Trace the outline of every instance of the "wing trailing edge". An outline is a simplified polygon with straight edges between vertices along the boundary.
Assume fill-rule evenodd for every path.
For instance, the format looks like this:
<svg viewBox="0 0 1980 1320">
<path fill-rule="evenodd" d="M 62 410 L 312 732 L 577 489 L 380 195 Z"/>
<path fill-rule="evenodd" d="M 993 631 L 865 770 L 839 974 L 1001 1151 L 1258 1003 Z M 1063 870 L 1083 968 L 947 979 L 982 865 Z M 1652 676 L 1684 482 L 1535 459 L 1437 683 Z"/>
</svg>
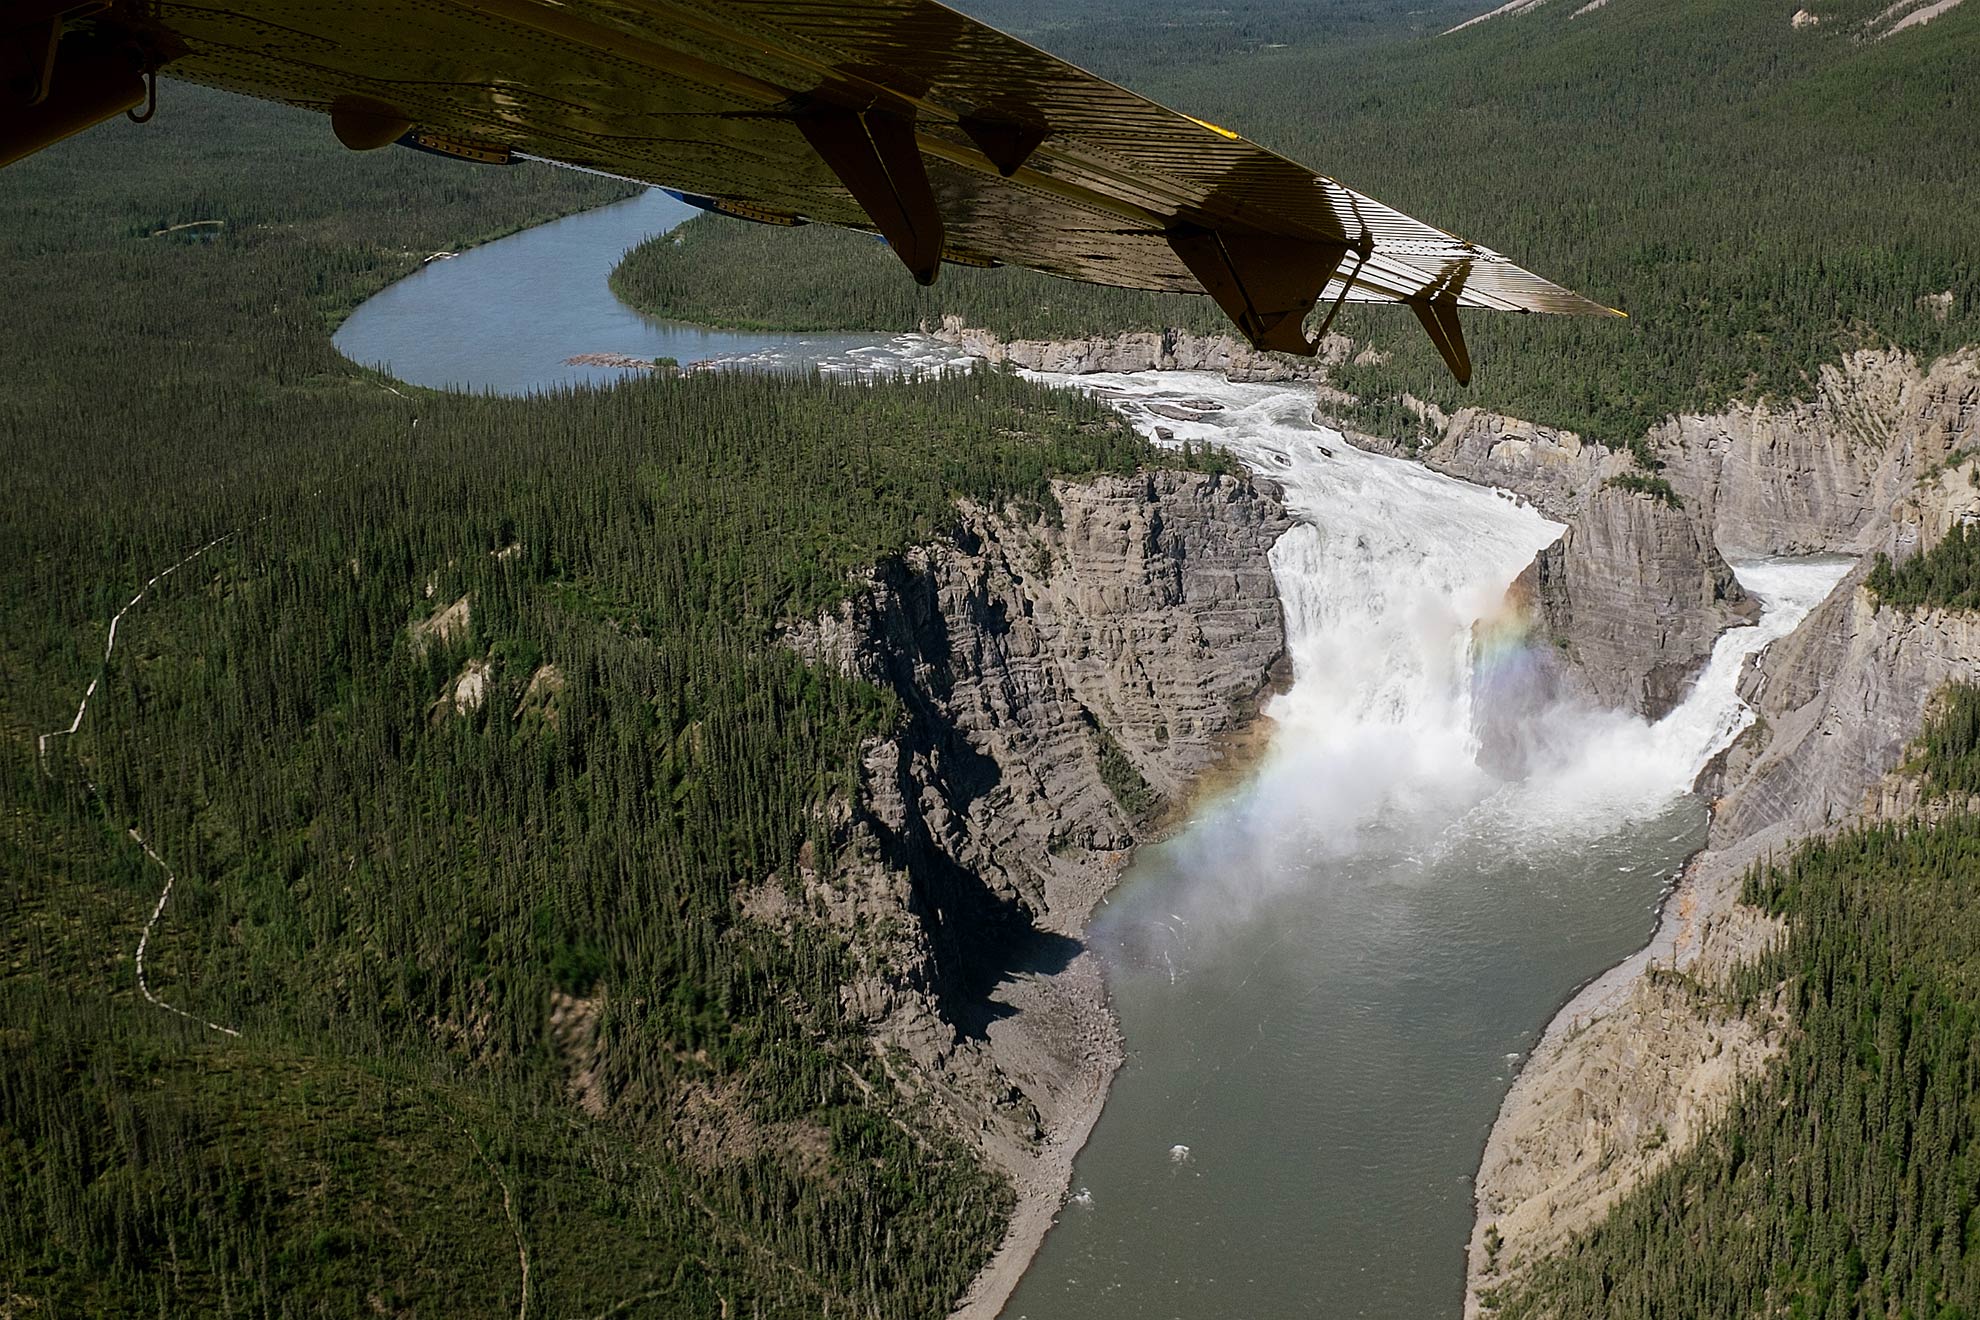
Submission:
<svg viewBox="0 0 1980 1320">
<path fill-rule="evenodd" d="M 1427 225 L 1218 126 L 1162 107 L 930 0 L 424 0 L 339 0 L 15 0 L 0 22 L 0 165 L 142 103 L 157 73 L 326 112 L 340 140 L 360 150 L 396 143 L 476 162 L 539 158 L 665 187 L 725 213 L 781 224 L 815 221 L 879 232 L 919 282 L 932 283 L 943 263 L 1020 266 L 1061 277 L 1129 288 L 1209 294 L 1255 348 L 1309 355 L 1346 302 L 1408 305 L 1460 382 L 1471 376 L 1459 309 L 1620 316 L 1513 263 L 1499 253 Z"/>
</svg>

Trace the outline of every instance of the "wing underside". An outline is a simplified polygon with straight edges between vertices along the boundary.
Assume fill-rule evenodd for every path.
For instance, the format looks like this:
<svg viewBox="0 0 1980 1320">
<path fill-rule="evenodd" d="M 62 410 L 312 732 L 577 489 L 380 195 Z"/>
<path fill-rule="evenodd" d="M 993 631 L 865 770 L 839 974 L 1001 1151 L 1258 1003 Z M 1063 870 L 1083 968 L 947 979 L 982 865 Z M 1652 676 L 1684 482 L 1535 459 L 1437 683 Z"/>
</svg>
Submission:
<svg viewBox="0 0 1980 1320">
<path fill-rule="evenodd" d="M 930 0 L 349 0 L 332 6 L 306 0 L 54 4 L 61 60 L 49 59 L 54 93 L 63 92 L 63 65 L 115 46 L 168 75 L 329 113 L 340 137 L 358 147 L 403 140 L 477 160 L 529 155 L 694 193 L 731 212 L 774 221 L 814 221 L 881 231 L 917 278 L 932 280 L 942 261 L 1021 266 L 1066 278 L 1133 288 L 1211 294 L 1257 346 L 1310 353 L 1303 322 L 1346 301 L 1410 304 L 1462 379 L 1469 375 L 1455 309 L 1613 315 L 1606 309 L 1518 267 L 1497 253 L 1424 224 L 1227 131 L 1166 109 Z"/>
</svg>

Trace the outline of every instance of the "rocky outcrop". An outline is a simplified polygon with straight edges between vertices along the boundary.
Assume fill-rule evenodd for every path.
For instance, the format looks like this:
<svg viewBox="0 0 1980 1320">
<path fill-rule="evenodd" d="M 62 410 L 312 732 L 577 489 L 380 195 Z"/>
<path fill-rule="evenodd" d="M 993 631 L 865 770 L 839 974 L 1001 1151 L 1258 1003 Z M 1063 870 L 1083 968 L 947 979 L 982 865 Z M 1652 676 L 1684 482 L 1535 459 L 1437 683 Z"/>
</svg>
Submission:
<svg viewBox="0 0 1980 1320">
<path fill-rule="evenodd" d="M 1921 475 L 1936 472 L 1970 436 L 1980 404 L 1980 351 L 1966 350 L 1923 368 L 1907 353 L 1860 351 L 1822 370 L 1810 402 L 1738 404 L 1718 414 L 1674 417 L 1645 436 L 1645 447 L 1661 465 L 1652 478 L 1629 452 L 1592 443 L 1575 434 L 1470 407 L 1451 414 L 1415 401 L 1426 435 L 1414 455 L 1441 472 L 1515 492 L 1570 528 L 1558 543 L 1541 554 L 1523 584 L 1539 629 L 1555 641 L 1559 686 L 1592 700 L 1655 718 L 1670 708 L 1708 657 L 1717 634 L 1752 611 L 1722 557 L 1903 550 L 1932 529 L 1893 523 L 1893 506 Z M 1348 433 L 1355 443 L 1382 451 L 1409 452 L 1396 441 Z"/>
<path fill-rule="evenodd" d="M 1752 621 L 1759 607 L 1741 588 L 1728 565 L 1679 505 L 1653 494 L 1608 485 L 1587 498 L 1559 540 L 1541 552 L 1519 581 L 1542 636 L 1554 640 L 1562 687 L 1594 705 L 1629 710 L 1656 720 L 1675 706 L 1725 627 Z"/>
<path fill-rule="evenodd" d="M 1658 472 L 1699 524 L 1706 540 L 1733 556 L 1857 552 L 1878 548 L 1883 521 L 1915 480 L 1970 440 L 1980 401 L 1980 349 L 1968 348 L 1925 367 L 1898 350 L 1859 351 L 1820 371 L 1812 400 L 1734 405 L 1719 413 L 1673 417 L 1646 434 L 1645 445 L 1662 466 Z M 1431 405 L 1417 404 L 1426 436 L 1415 454 L 1427 465 L 1463 479 L 1516 491 L 1557 520 L 1570 521 L 1609 480 L 1639 470 L 1631 453 L 1590 442 L 1576 434 L 1469 407 L 1448 415 Z M 1349 435 L 1357 444 L 1392 452 L 1403 448 L 1393 440 Z"/>
<path fill-rule="evenodd" d="M 892 690 L 907 711 L 899 732 L 866 747 L 857 801 L 842 804 L 836 867 L 808 856 L 804 887 L 815 913 L 845 931 L 863 969 L 844 993 L 849 1010 L 869 1022 L 897 1084 L 929 1099 L 1014 1178 L 1021 1200 L 1002 1259 L 971 1300 L 979 1314 L 993 1315 L 1048 1224 L 1121 1051 L 1095 965 L 1077 940 L 1085 920 L 1157 817 L 1225 756 L 1282 665 L 1285 633 L 1267 554 L 1290 520 L 1278 502 L 1243 478 L 1157 470 L 1133 477 L 1056 484 L 1057 518 L 965 506 L 958 536 L 884 564 L 841 610 L 791 630 L 799 651 Z M 745 895 L 744 910 L 771 922 L 796 919 L 777 894 Z"/>
<path fill-rule="evenodd" d="M 1637 470 L 1632 455 L 1584 440 L 1573 431 L 1545 426 L 1478 408 L 1465 408 L 1448 415 L 1436 406 L 1405 397 L 1425 432 L 1415 446 L 1354 431 L 1342 417 L 1334 420 L 1353 444 L 1372 451 L 1411 456 L 1433 469 L 1461 479 L 1514 492 L 1557 521 L 1570 522 L 1605 481 Z"/>
<path fill-rule="evenodd" d="M 1315 359 L 1258 351 L 1232 336 L 1205 336 L 1175 329 L 1058 341 L 1027 340 L 1005 341 L 991 331 L 968 327 L 960 316 L 948 315 L 930 335 L 989 362 L 1054 373 L 1085 374 L 1164 370 L 1221 372 L 1234 381 L 1318 381 L 1353 352 L 1353 344 L 1344 336 L 1329 334 Z"/>
<path fill-rule="evenodd" d="M 1860 552 L 1882 548 L 1891 510 L 1919 477 L 1942 465 L 1953 451 L 1972 441 L 1980 402 L 1980 350 L 1968 349 L 1921 368 L 1912 356 L 1894 350 L 1858 352 L 1821 371 L 1814 399 L 1805 403 L 1738 405 L 1717 415 L 1674 418 L 1650 433 L 1649 443 L 1665 465 L 1661 473 L 1696 511 L 1713 539 L 1727 554 L 1753 555 Z"/>
<path fill-rule="evenodd" d="M 1738 1087 L 1780 1049 L 1787 1023 L 1775 1011 L 1736 1016 L 1718 991 L 1728 975 L 1781 933 L 1768 916 L 1737 902 L 1747 868 L 1811 835 L 1916 809 L 1918 793 L 1896 771 L 1934 693 L 1951 680 L 1980 678 L 1980 617 L 1881 608 L 1862 585 L 1868 564 L 1860 564 L 1795 632 L 1765 650 L 1742 678 L 1741 695 L 1759 714 L 1756 723 L 1701 776 L 1699 790 L 1715 800 L 1708 847 L 1688 865 L 1647 948 L 1588 987 L 1558 1015 L 1510 1090 L 1488 1142 L 1477 1183 L 1478 1216 L 1469 1254 L 1467 1314 L 1477 1313 L 1482 1297 L 1595 1223 L 1621 1197 L 1691 1144 Z M 1745 550 L 1920 548 L 1980 510 L 1970 468 L 1943 462 L 1972 439 L 1980 361 L 1965 354 L 1918 373 L 1893 356 L 1859 357 L 1825 378 L 1824 407 L 1796 414 L 1808 425 L 1855 428 L 1856 447 L 1826 457 L 1745 411 L 1739 431 L 1695 417 L 1670 424 L 1666 438 L 1692 436 L 1690 457 L 1669 467 L 1715 526 L 1745 522 Z M 1809 490 L 1795 493 L 1759 454 L 1807 475 Z"/>
</svg>

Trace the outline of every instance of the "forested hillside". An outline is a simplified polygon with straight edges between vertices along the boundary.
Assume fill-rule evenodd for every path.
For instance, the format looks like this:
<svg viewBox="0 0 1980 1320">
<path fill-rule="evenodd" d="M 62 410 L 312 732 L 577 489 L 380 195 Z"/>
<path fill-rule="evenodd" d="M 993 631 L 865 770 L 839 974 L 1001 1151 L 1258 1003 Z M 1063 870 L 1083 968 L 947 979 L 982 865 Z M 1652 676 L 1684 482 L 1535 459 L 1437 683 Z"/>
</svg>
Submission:
<svg viewBox="0 0 1980 1320">
<path fill-rule="evenodd" d="M 1371 401 L 1365 424 L 1401 425 L 1402 412 L 1381 407 L 1406 392 L 1444 404 L 1477 403 L 1623 445 L 1667 413 L 1716 407 L 1731 399 L 1804 395 L 1817 368 L 1853 347 L 1895 344 L 1926 357 L 1980 337 L 1980 213 L 1971 205 L 1970 164 L 1980 147 L 1980 12 L 1970 5 L 1882 40 L 1865 40 L 1864 23 L 1886 6 L 1871 0 L 1811 4 L 1821 23 L 1792 27 L 1789 12 L 1735 0 L 1616 0 L 1578 15 L 1567 0 L 1442 37 L 1406 24 L 1470 16 L 1439 9 L 1420 15 L 1258 4 L 1216 14 L 1165 4 L 1138 7 L 1135 24 L 1080 19 L 1015 0 L 980 0 L 967 8 L 1160 100 L 1235 129 L 1406 211 L 1497 248 L 1540 273 L 1632 314 L 1628 323 L 1472 314 L 1466 324 L 1479 374 L 1468 392 L 1452 384 L 1409 314 L 1398 309 L 1346 316 L 1342 328 L 1394 352 L 1387 365 L 1349 368 L 1335 382 Z M 902 329 L 951 309 L 1005 335 L 1112 334 L 1123 328 L 1216 328 L 1222 320 L 1207 302 L 1118 294 L 1022 273 L 946 269 L 934 291 L 916 291 L 884 250 L 859 236 L 762 233 L 741 222 L 706 220 L 683 246 L 649 243 L 628 261 L 618 285 L 635 303 L 709 321 Z M 818 277 L 787 281 L 767 263 L 776 243 L 791 244 Z"/>
<path fill-rule="evenodd" d="M 1980 1314 L 1980 949 L 1980 818 L 1965 808 L 1980 774 L 1980 690 L 1960 684 L 1944 693 L 1909 766 L 1931 795 L 1961 808 L 1937 823 L 1884 824 L 1817 841 L 1750 874 L 1743 897 L 1787 921 L 1786 942 L 1743 972 L 1730 996 L 1748 1012 L 1784 1000 L 1793 1033 L 1783 1061 L 1743 1093 L 1706 1139 L 1620 1203 L 1605 1223 L 1516 1288 L 1487 1299 L 1488 1315 L 1593 1319 L 1894 1316 L 1948 1320 Z"/>
<path fill-rule="evenodd" d="M 484 172 L 403 152 L 344 154 L 320 119 L 167 84 L 157 123 L 106 126 L 0 174 L 0 439 L 10 480 L 0 513 L 0 759 L 0 1311 L 44 1314 L 494 1315 L 528 1302 L 531 1315 L 925 1316 L 944 1312 L 997 1236 L 1009 1193 L 927 1115 L 909 1111 L 840 1001 L 848 950 L 800 922 L 789 939 L 737 918 L 738 889 L 790 882 L 801 849 L 830 860 L 829 808 L 850 792 L 856 745 L 897 715 L 881 691 L 808 666 L 774 640 L 779 623 L 833 602 L 860 568 L 949 528 L 957 495 L 1050 512 L 1050 474 L 1130 469 L 1156 457 L 1100 407 L 993 373 L 876 386 L 702 375 L 517 402 L 397 386 L 340 359 L 327 339 L 334 318 L 423 256 L 616 195 L 617 185 L 534 167 Z M 145 942 L 146 1000 L 132 959 L 170 874 L 175 888 Z M 65 738 L 77 701 L 101 674 L 79 730 Z"/>
</svg>

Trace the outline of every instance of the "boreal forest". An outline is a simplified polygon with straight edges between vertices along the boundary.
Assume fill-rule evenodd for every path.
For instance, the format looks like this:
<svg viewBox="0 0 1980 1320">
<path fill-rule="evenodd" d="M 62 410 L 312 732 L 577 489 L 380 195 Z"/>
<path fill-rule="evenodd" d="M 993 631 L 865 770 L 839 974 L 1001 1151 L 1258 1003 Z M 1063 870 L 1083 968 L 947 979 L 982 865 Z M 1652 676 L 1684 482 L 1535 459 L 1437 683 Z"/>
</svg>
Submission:
<svg viewBox="0 0 1980 1320">
<path fill-rule="evenodd" d="M 899 1103 L 876 1056 L 840 1016 L 846 951 L 827 938 L 785 940 L 736 919 L 738 888 L 792 876 L 801 849 L 831 847 L 824 807 L 847 793 L 859 742 L 897 718 L 881 690 L 805 664 L 776 635 L 850 591 L 856 572 L 950 527 L 959 495 L 1051 517 L 1050 477 L 1170 462 L 1099 405 L 990 372 L 887 384 L 703 373 L 518 401 L 422 391 L 343 361 L 328 340 L 339 316 L 425 256 L 621 195 L 619 184 L 539 166 L 482 172 L 406 152 L 352 157 L 310 116 L 171 85 L 171 114 L 142 129 L 118 122 L 2 173 L 0 443 L 8 457 L 0 636 L 6 921 L 0 924 L 0 1281 L 47 1314 L 491 1314 L 519 1304 L 518 1244 L 540 1314 L 925 1315 L 943 1312 L 998 1237 L 1009 1194 L 949 1132 Z M 569 1090 L 576 1072 L 613 1103 L 598 1119 Z M 725 1125 L 763 1136 L 741 1155 L 704 1135 Z M 169 877 L 170 918 L 147 926 Z"/>
<path fill-rule="evenodd" d="M 837 604 L 869 566 L 951 531 L 959 498 L 1051 520 L 1053 477 L 1210 461 L 1150 447 L 1101 405 L 993 370 L 879 383 L 692 372 L 518 400 L 423 390 L 344 360 L 330 343 L 341 318 L 425 258 L 627 195 L 620 182 L 536 165 L 484 171 L 407 152 L 345 153 L 318 118 L 167 82 L 156 123 L 110 123 L 0 173 L 0 545 L 0 1314 L 300 1316 L 533 1313 L 537 1315 L 944 1316 L 1000 1238 L 1013 1195 L 964 1141 L 903 1094 L 840 1002 L 852 954 L 822 928 L 784 939 L 738 917 L 741 888 L 792 883 L 800 856 L 828 856 L 862 743 L 901 718 L 886 692 L 801 660 L 780 632 Z M 1475 316 L 1467 324 L 1479 378 L 1460 392 L 1406 315 L 1350 311 L 1339 328 L 1381 352 L 1334 373 L 1357 425 L 1402 434 L 1419 416 L 1402 399 L 1488 406 L 1625 448 L 1671 412 L 1805 395 L 1822 367 L 1854 347 L 1895 344 L 1925 358 L 1979 340 L 1980 4 L 1937 19 L 1929 47 L 1864 39 L 1881 3 L 1841 0 L 1835 22 L 1789 31 L 1791 8 L 1717 0 L 1616 0 L 1571 20 L 1566 2 L 1443 37 L 1473 6 L 1271 1 L 1227 7 L 977 0 L 972 13 L 1631 312 L 1627 324 Z M 1757 868 L 1746 889 L 1789 933 L 1722 1007 L 1787 1014 L 1793 1043 L 1701 1142 L 1494 1310 L 1505 1316 L 1980 1316 L 1980 990 L 1978 696 L 1945 692 L 1910 764 L 1941 806 L 1931 820 L 1844 833 Z M 869 236 L 812 228 L 787 233 L 709 218 L 634 251 L 613 278 L 627 302 L 714 325 L 905 330 L 950 314 L 1014 339 L 1225 327 L 1207 299 L 1145 297 L 1004 271 L 951 270 L 922 291 Z M 1918 612 L 1980 603 L 1980 539 L 1962 528 L 1931 553 L 1874 572 L 1876 598 Z"/>
</svg>

